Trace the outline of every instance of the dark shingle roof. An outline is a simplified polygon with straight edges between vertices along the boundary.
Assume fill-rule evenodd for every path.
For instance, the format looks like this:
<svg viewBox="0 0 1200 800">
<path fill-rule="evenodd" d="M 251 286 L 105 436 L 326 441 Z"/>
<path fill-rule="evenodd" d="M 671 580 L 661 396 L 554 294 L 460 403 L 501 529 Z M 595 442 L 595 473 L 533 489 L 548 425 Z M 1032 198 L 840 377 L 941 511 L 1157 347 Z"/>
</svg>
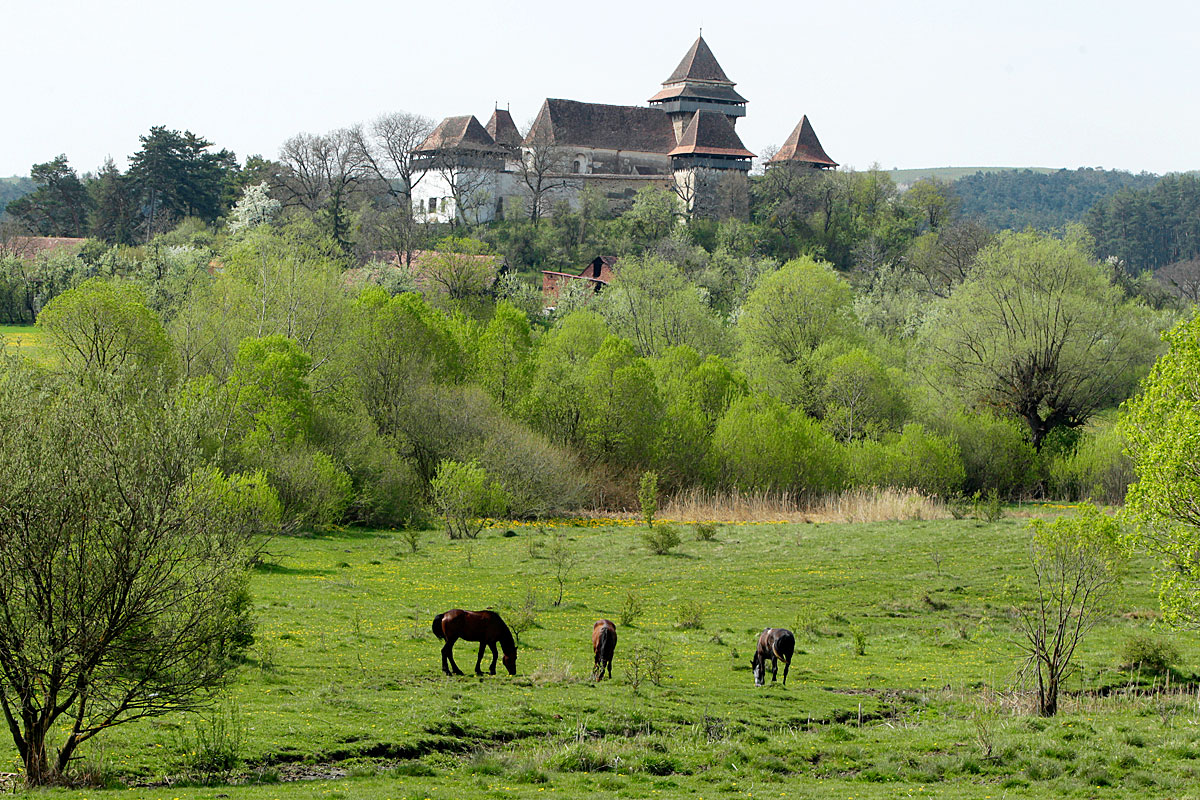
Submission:
<svg viewBox="0 0 1200 800">
<path fill-rule="evenodd" d="M 667 86 L 649 99 L 650 103 L 674 99 L 691 99 L 714 100 L 731 103 L 745 103 L 746 99 L 733 89 L 731 85 L 684 83 Z"/>
<path fill-rule="evenodd" d="M 838 163 L 829 158 L 818 139 L 805 114 L 776 154 L 772 157 L 768 163 L 798 162 L 824 166 L 837 167 Z"/>
<path fill-rule="evenodd" d="M 688 80 L 708 81 L 733 85 L 729 80 L 705 41 L 699 37 L 664 84 L 671 84 Z"/>
<path fill-rule="evenodd" d="M 668 153 L 676 145 L 673 127 L 666 113 L 662 109 L 589 103 L 561 99 L 546 99 L 524 142 L 530 143 L 537 137 L 547 137 L 542 140 L 560 146 L 574 145 L 602 149 Z"/>
<path fill-rule="evenodd" d="M 684 131 L 679 143 L 669 154 L 673 156 L 691 154 L 733 156 L 751 158 L 755 155 L 745 149 L 732 124 L 726 116 L 718 111 L 700 110 L 695 112 Z"/>
<path fill-rule="evenodd" d="M 486 130 L 496 143 L 503 146 L 514 148 L 520 146 L 522 138 L 509 111 L 496 109 L 486 126 Z"/>
<path fill-rule="evenodd" d="M 505 152 L 472 114 L 445 118 L 417 149 L 415 153 L 426 154 L 445 150 L 470 151 L 481 153 L 501 153 Z"/>
</svg>

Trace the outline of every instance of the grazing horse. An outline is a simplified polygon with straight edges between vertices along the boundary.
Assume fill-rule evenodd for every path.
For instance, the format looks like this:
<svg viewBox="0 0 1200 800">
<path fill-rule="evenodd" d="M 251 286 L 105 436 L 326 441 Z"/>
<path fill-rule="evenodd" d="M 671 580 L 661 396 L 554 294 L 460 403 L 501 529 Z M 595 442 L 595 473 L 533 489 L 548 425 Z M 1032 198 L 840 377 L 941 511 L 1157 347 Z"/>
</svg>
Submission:
<svg viewBox="0 0 1200 800">
<path fill-rule="evenodd" d="M 608 619 L 600 619 L 594 623 L 592 637 L 595 659 L 593 674 L 594 680 L 601 681 L 607 666 L 608 678 L 612 678 L 611 666 L 617 640 L 616 625 Z"/>
<path fill-rule="evenodd" d="M 765 663 L 768 658 L 772 661 L 772 682 L 776 680 L 778 669 L 778 660 L 782 658 L 785 664 L 783 683 L 785 687 L 788 672 L 795 647 L 795 641 L 792 632 L 786 629 L 766 628 L 758 637 L 756 652 L 751 662 L 756 686 L 763 686 L 765 682 Z"/>
<path fill-rule="evenodd" d="M 459 639 L 472 642 L 480 642 L 475 672 L 478 676 L 484 674 L 480 668 L 486 647 L 490 647 L 493 656 L 490 668 L 490 675 L 496 675 L 497 642 L 503 651 L 502 663 L 510 675 L 515 675 L 517 650 L 512 634 L 500 615 L 493 611 L 466 611 L 459 609 L 453 609 L 435 616 L 432 629 L 437 638 L 446 640 L 442 650 L 442 668 L 445 674 L 464 675 L 453 659 L 453 645 Z"/>
</svg>

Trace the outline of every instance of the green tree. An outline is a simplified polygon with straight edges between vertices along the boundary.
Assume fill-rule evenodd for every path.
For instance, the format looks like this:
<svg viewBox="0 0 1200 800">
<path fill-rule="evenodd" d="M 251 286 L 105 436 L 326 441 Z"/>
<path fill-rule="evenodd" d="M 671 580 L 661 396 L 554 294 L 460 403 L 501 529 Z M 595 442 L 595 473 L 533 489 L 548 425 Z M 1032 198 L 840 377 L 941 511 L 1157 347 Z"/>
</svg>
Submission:
<svg viewBox="0 0 1200 800">
<path fill-rule="evenodd" d="M 440 464 L 431 485 L 434 502 L 445 518 L 449 539 L 476 539 L 489 518 L 503 513 L 507 504 L 506 497 L 502 487 L 490 478 L 485 469 L 476 462 L 463 463 L 447 459 Z"/>
<path fill-rule="evenodd" d="M 896 429 L 906 416 L 907 406 L 899 377 L 894 371 L 888 370 L 878 358 L 863 348 L 857 347 L 830 359 L 823 366 L 824 379 L 821 393 L 823 403 L 822 418 L 825 428 L 841 441 L 849 441 Z"/>
<path fill-rule="evenodd" d="M 1005 234 L 981 252 L 974 272 L 928 317 L 923 336 L 929 360 L 927 379 L 942 392 L 958 392 L 973 405 L 1003 409 L 1027 423 L 1031 443 L 1039 450 L 1047 434 L 1057 428 L 1080 427 L 1099 409 L 1127 398 L 1156 352 L 1157 317 L 1141 303 L 1125 300 L 1101 267 L 1089 257 L 1077 231 L 1065 241 L 1037 233 Z"/>
<path fill-rule="evenodd" d="M 39 236 L 70 237 L 81 237 L 87 234 L 87 220 L 92 201 L 85 187 L 63 154 L 48 162 L 33 165 L 30 174 L 31 179 L 36 188 L 33 192 L 10 202 L 7 207 L 7 213 L 29 231 Z"/>
<path fill-rule="evenodd" d="M 147 134 L 140 137 L 142 148 L 130 158 L 129 174 L 140 191 L 145 209 L 146 240 L 167 228 L 170 223 L 191 215 L 212 223 L 224 212 L 227 183 L 231 183 L 238 167 L 234 154 L 226 150 L 210 152 L 211 142 L 188 131 L 181 132 L 156 125 Z"/>
<path fill-rule="evenodd" d="M 616 336 L 609 335 L 591 359 L 583 380 L 584 400 L 581 427 L 586 448 L 594 457 L 619 467 L 636 467 L 647 466 L 653 463 L 662 420 L 663 405 L 656 387 L 652 370 L 645 360 L 637 356 L 631 343 Z"/>
<path fill-rule="evenodd" d="M 477 341 L 476 368 L 480 383 L 497 401 L 506 410 L 513 411 L 518 403 L 527 393 L 531 375 L 532 338 L 528 319 L 525 314 L 508 303 L 502 301 L 496 306 L 493 316 Z"/>
<path fill-rule="evenodd" d="M 48 335 L 63 367 L 80 380 L 94 379 L 98 375 L 128 371 L 140 375 L 143 383 L 159 377 L 168 383 L 173 375 L 173 350 L 161 322 L 153 311 L 145 305 L 144 297 L 136 287 L 93 278 L 53 299 L 39 315 L 38 324 Z"/>
<path fill-rule="evenodd" d="M 800 258 L 787 263 L 780 270 L 762 277 L 743 305 L 737 326 L 741 344 L 740 357 L 752 384 L 759 391 L 764 390 L 799 408 L 813 409 L 817 406 L 818 378 L 812 355 L 819 346 L 830 341 L 851 342 L 861 334 L 853 314 L 851 288 L 828 265 L 809 258 Z"/>
<path fill-rule="evenodd" d="M 177 403 L 145 402 L 112 386 L 114 379 L 101 376 L 95 388 L 72 382 L 49 384 L 13 362 L 0 371 L 0 544 L 0 702 L 30 786 L 60 781 L 83 743 L 117 724 L 202 707 L 223 685 L 250 637 L 249 605 L 244 600 L 248 567 L 255 550 L 251 534 L 270 524 L 271 497 L 239 480 L 237 488 L 203 466 L 195 431 L 199 421 Z"/>
<path fill-rule="evenodd" d="M 94 204 L 88 221 L 89 235 L 110 244 L 119 245 L 132 245 L 135 240 L 136 230 L 140 220 L 137 192 L 131 177 L 120 172 L 109 157 L 96 176 L 87 186 Z"/>
<path fill-rule="evenodd" d="M 1200 369 L 1200 316 L 1192 316 L 1164 335 L 1169 347 L 1144 381 L 1141 392 L 1125 404 L 1119 427 L 1127 439 L 1137 478 L 1126 496 L 1126 513 L 1137 524 L 1142 543 L 1160 558 L 1161 600 L 1165 617 L 1174 624 L 1194 624 L 1200 617 L 1200 603 L 1197 599 L 1200 582 L 1200 385 L 1196 384 Z"/>
<path fill-rule="evenodd" d="M 1037 681 L 1039 714 L 1052 717 L 1058 711 L 1058 695 L 1078 645 L 1086 633 L 1107 615 L 1106 602 L 1118 586 L 1127 557 L 1121 539 L 1119 522 L 1086 503 L 1074 515 L 1060 517 L 1052 521 L 1032 520 L 1030 556 L 1034 579 L 1033 602 L 1017 606 L 1018 626 L 1024 638 L 1023 647 Z"/>
</svg>

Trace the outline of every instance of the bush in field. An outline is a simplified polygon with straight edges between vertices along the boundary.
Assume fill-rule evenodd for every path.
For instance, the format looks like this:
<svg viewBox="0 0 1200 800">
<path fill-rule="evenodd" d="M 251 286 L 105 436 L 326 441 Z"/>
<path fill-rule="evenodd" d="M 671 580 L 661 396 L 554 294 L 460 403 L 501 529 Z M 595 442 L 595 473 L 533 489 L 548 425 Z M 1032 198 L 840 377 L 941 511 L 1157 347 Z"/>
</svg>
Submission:
<svg viewBox="0 0 1200 800">
<path fill-rule="evenodd" d="M 1163 637 L 1144 632 L 1135 632 L 1124 641 L 1120 650 L 1120 664 L 1122 669 L 1141 672 L 1146 675 L 1161 675 L 1170 671 L 1180 660 L 1180 651 L 1172 642 Z"/>
<path fill-rule="evenodd" d="M 783 490 L 819 494 L 836 488 L 841 481 L 844 469 L 843 448 L 814 420 L 799 411 L 789 408 L 773 397 L 760 394 L 735 400 L 716 426 L 713 436 L 713 450 L 727 483 L 743 491 Z"/>
<path fill-rule="evenodd" d="M 964 479 L 964 470 L 958 446 L 948 438 L 931 433 L 918 423 L 909 423 L 901 433 L 888 435 L 877 441 L 864 441 L 848 447 L 852 485 L 910 488 L 927 494 L 944 496 L 957 493 Z"/>
<path fill-rule="evenodd" d="M 965 472 L 962 489 L 965 494 L 970 495 L 977 491 L 985 493 L 994 488 L 1005 498 L 1016 498 L 1026 494 L 1034 487 L 1038 480 L 1037 453 L 1029 442 L 1026 427 L 1017 420 L 997 416 L 983 411 L 971 412 L 960 409 L 933 419 L 928 422 L 934 431 L 948 438 L 957 444 Z"/>
<path fill-rule="evenodd" d="M 266 461 L 267 474 L 272 485 L 278 493 L 286 526 L 293 530 L 326 527 L 340 522 L 353 496 L 351 477 L 325 453 L 302 444 L 278 451 Z"/>
<path fill-rule="evenodd" d="M 447 459 L 441 463 L 431 485 L 435 505 L 445 518 L 449 539 L 473 539 L 477 537 L 489 517 L 502 513 L 505 509 L 506 497 L 503 491 L 476 462 L 463 463 Z"/>
<path fill-rule="evenodd" d="M 656 555 L 667 555 L 681 543 L 681 538 L 677 530 L 672 525 L 660 524 L 643 533 L 642 537 L 651 551 Z"/>
<path fill-rule="evenodd" d="M 638 499 L 644 521 L 648 527 L 653 527 L 658 507 L 658 476 L 656 472 L 646 471 L 640 477 L 638 492 Z"/>
<path fill-rule="evenodd" d="M 1127 440 L 1114 426 L 1083 433 L 1072 450 L 1054 454 L 1047 466 L 1049 494 L 1056 498 L 1074 501 L 1090 499 L 1110 505 L 1118 505 L 1124 502 L 1127 487 L 1136 480 L 1132 461 L 1125 452 Z"/>
</svg>

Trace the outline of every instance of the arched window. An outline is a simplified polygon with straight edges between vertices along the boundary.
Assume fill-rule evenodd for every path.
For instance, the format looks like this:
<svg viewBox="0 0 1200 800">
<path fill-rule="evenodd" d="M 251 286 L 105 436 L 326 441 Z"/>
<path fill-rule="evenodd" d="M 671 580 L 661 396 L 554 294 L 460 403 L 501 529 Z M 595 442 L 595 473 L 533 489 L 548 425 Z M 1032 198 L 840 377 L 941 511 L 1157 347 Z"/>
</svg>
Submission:
<svg viewBox="0 0 1200 800">
<path fill-rule="evenodd" d="M 586 156 L 582 155 L 578 155 L 574 160 L 573 165 L 573 172 L 576 174 L 582 174 L 588 172 L 588 160 Z"/>
</svg>

